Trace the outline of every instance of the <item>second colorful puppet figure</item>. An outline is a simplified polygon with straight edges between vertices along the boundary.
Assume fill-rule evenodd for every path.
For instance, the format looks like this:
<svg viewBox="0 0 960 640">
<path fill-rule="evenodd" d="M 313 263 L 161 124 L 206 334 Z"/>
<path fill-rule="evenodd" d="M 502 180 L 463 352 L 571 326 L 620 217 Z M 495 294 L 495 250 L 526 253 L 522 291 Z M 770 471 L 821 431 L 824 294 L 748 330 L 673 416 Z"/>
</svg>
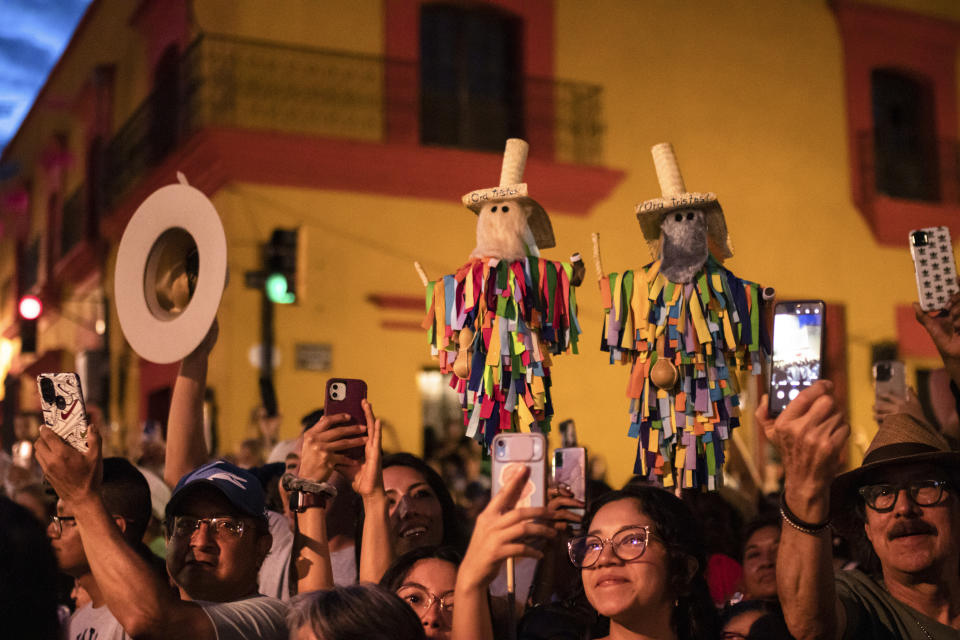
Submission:
<svg viewBox="0 0 960 640">
<path fill-rule="evenodd" d="M 570 264 L 541 259 L 539 251 L 556 245 L 548 214 L 528 193 L 527 185 L 522 182 L 528 149 L 526 141 L 510 138 L 506 144 L 499 186 L 474 191 L 463 196 L 463 204 L 477 215 L 477 242 L 468 261 L 455 272 L 432 282 L 426 281 L 426 317 L 424 323 L 433 355 L 438 359 L 442 372 L 454 372 L 450 385 L 460 393 L 467 434 L 489 447 L 498 431 L 522 428 L 548 432 L 553 411 L 550 390 L 551 356 L 571 350 L 576 353 L 580 329 L 576 316 L 575 288 L 583 279 L 583 264 L 576 255 Z"/>
<path fill-rule="evenodd" d="M 654 261 L 638 270 L 603 275 L 596 250 L 604 312 L 604 327 L 601 349 L 610 352 L 610 361 L 632 365 L 628 389 L 630 421 L 629 435 L 639 440 L 634 472 L 668 486 L 719 488 L 721 483 L 726 442 L 739 422 L 739 375 L 746 370 L 759 375 L 763 355 L 769 352 L 769 342 L 760 316 L 761 292 L 758 284 L 742 280 L 720 264 L 733 255 L 722 210 L 714 193 L 687 193 L 672 146 L 666 142 L 651 149 L 663 197 L 642 202 L 635 211 Z"/>
</svg>

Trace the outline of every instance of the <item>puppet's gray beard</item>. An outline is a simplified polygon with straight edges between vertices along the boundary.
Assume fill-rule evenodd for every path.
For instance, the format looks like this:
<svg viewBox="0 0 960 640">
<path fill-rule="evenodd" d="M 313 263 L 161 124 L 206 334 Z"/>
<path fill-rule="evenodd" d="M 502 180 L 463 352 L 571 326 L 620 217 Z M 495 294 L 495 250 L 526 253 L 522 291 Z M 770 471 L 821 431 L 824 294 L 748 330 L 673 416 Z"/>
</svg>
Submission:
<svg viewBox="0 0 960 640">
<path fill-rule="evenodd" d="M 504 260 L 513 261 L 523 259 L 527 254 L 527 243 L 532 244 L 532 235 L 526 223 L 526 214 L 521 207 L 510 207 L 508 214 L 496 213 L 484 210 L 478 215 L 477 230 L 477 244 L 469 257 L 473 258 L 494 257 Z M 525 235 L 529 237 L 525 243 Z"/>
<path fill-rule="evenodd" d="M 688 236 L 680 238 L 678 242 L 665 233 L 662 238 L 661 265 L 660 271 L 672 282 L 679 283 L 689 283 L 703 266 L 709 256 L 705 229 L 698 229 Z"/>
</svg>

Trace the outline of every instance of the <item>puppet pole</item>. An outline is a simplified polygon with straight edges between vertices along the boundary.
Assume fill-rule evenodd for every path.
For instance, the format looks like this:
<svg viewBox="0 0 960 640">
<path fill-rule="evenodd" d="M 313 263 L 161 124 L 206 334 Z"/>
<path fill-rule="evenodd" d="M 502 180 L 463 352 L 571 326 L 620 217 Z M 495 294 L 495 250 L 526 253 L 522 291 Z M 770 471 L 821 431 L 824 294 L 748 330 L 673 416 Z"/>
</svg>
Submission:
<svg viewBox="0 0 960 640">
<path fill-rule="evenodd" d="M 594 264 L 598 283 L 602 281 L 604 277 L 604 273 L 602 263 L 599 245 L 599 233 L 591 233 L 593 248 Z"/>
<path fill-rule="evenodd" d="M 414 267 L 424 287 L 427 287 L 429 283 L 429 280 L 424 270 L 421 265 L 418 261 L 414 261 Z"/>
<path fill-rule="evenodd" d="M 508 619 L 508 636 L 509 640 L 514 640 L 516 637 L 516 596 L 515 591 L 516 587 L 515 582 L 515 559 L 509 556 L 506 561 L 507 593 Z"/>
</svg>

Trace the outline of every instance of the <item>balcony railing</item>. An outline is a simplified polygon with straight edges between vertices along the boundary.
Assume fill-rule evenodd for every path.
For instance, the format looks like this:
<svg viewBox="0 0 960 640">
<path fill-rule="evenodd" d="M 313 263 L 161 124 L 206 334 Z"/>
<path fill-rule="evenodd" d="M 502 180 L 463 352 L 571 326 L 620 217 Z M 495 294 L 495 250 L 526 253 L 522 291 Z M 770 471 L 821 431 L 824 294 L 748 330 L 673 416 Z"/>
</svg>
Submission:
<svg viewBox="0 0 960 640">
<path fill-rule="evenodd" d="M 878 196 L 883 196 L 932 204 L 960 205 L 960 145 L 955 139 L 931 139 L 919 138 L 900 141 L 887 141 L 873 130 L 859 131 L 856 136 L 860 186 L 860 204 L 869 204 Z"/>
<path fill-rule="evenodd" d="M 202 127 L 214 126 L 376 142 L 400 142 L 419 144 L 420 98 L 418 63 L 221 36 L 205 35 L 197 39 L 182 55 L 175 80 L 149 96 L 128 119 L 107 147 L 103 196 L 108 207 L 113 206 L 137 178 Z M 531 152 L 556 162 L 597 166 L 602 161 L 602 89 L 598 86 L 552 79 L 526 78 L 522 80 L 523 133 L 531 143 Z"/>
</svg>

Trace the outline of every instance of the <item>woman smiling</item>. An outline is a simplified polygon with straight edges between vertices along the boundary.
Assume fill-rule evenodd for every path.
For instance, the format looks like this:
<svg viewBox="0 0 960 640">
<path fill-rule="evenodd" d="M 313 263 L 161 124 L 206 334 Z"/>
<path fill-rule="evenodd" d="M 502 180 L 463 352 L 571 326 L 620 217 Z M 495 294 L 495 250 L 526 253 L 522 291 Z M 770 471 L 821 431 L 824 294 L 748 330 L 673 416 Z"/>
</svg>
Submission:
<svg viewBox="0 0 960 640">
<path fill-rule="evenodd" d="M 650 486 L 631 486 L 619 491 L 608 493 L 592 504 L 586 520 L 587 535 L 571 539 L 568 545 L 571 562 L 580 569 L 586 597 L 597 612 L 610 620 L 610 640 L 629 640 L 643 638 L 658 638 L 684 640 L 700 640 L 718 637 L 717 617 L 704 575 L 706 564 L 698 524 L 687 507 L 677 498 L 662 489 Z"/>
</svg>

